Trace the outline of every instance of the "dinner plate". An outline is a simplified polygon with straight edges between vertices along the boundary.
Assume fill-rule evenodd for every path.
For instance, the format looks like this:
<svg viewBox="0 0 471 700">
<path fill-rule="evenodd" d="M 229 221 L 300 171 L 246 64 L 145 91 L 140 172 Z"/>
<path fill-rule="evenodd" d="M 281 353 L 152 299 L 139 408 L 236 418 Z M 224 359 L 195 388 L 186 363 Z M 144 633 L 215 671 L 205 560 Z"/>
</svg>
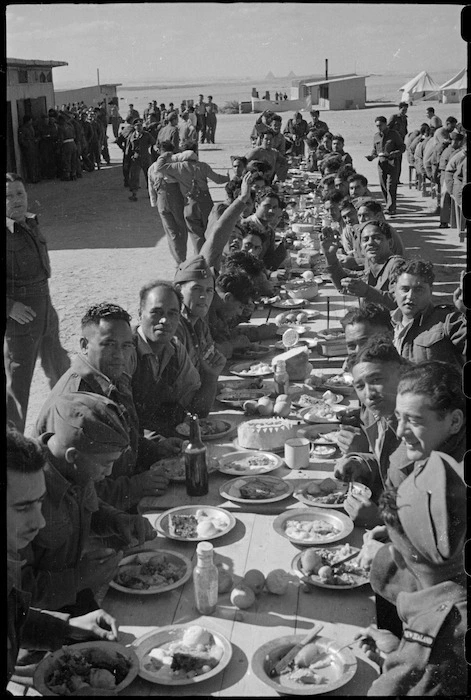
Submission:
<svg viewBox="0 0 471 700">
<path fill-rule="evenodd" d="M 271 352 L 271 348 L 269 346 L 261 345 L 254 345 L 256 346 L 249 347 L 245 349 L 241 348 L 234 349 L 232 357 L 234 359 L 239 359 L 243 360 L 256 359 L 265 356 Z"/>
<path fill-rule="evenodd" d="M 235 407 L 241 407 L 246 400 L 257 400 L 263 396 L 268 395 L 269 391 L 258 389 L 233 389 L 217 395 L 216 399 L 222 403 Z"/>
<path fill-rule="evenodd" d="M 112 659 L 119 659 L 118 654 L 124 656 L 130 664 L 128 672 L 125 678 L 113 688 L 113 693 L 118 693 L 131 684 L 138 674 L 139 668 L 139 661 L 137 655 L 133 649 L 125 646 L 117 642 L 109 641 L 90 641 L 66 646 L 63 646 L 59 649 L 46 655 L 38 664 L 35 669 L 33 675 L 33 686 L 42 696 L 63 696 L 63 693 L 55 693 L 48 686 L 46 681 L 54 671 L 58 668 L 65 653 L 82 652 L 88 651 L 92 652 L 96 650 L 102 658 L 104 654 Z"/>
<path fill-rule="evenodd" d="M 328 403 L 322 397 L 323 392 L 318 391 L 315 389 L 312 390 L 316 391 L 320 395 L 315 396 L 311 394 L 304 393 L 308 398 L 308 399 L 301 401 L 303 394 L 301 394 L 294 403 L 292 404 L 301 409 L 313 407 L 321 403 Z M 343 395 L 332 392 L 334 397 L 335 401 L 334 405 L 341 403 L 344 399 Z M 309 403 L 309 399 L 313 400 Z"/>
<path fill-rule="evenodd" d="M 154 557 L 161 555 L 165 556 L 169 563 L 179 567 L 185 567 L 184 575 L 174 583 L 159 585 L 152 585 L 147 589 L 135 589 L 124 585 L 114 580 L 111 580 L 109 586 L 124 593 L 136 595 L 149 595 L 171 591 L 183 585 L 192 576 L 192 565 L 190 560 L 182 554 L 167 550 L 155 550 L 143 549 L 123 558 L 118 565 L 117 575 L 121 567 L 134 564 L 144 564 Z"/>
<path fill-rule="evenodd" d="M 212 669 L 206 673 L 188 678 L 171 678 L 168 670 L 160 674 L 158 670 L 154 671 L 145 667 L 151 664 L 148 654 L 151 650 L 168 643 L 181 641 L 185 630 L 193 625 L 187 623 L 183 624 L 165 626 L 151 631 L 136 639 L 132 644 L 138 660 L 138 672 L 141 677 L 153 683 L 171 686 L 178 686 L 194 684 L 207 680 L 220 673 L 230 662 L 232 655 L 232 644 L 221 634 L 211 629 L 202 628 L 213 636 L 215 644 L 222 650 L 222 655 L 218 664 Z"/>
<path fill-rule="evenodd" d="M 257 371 L 257 366 L 261 364 L 251 361 L 236 364 L 232 366 L 230 370 L 231 374 L 242 377 L 258 377 L 267 376 L 273 374 L 273 368 L 267 363 L 263 363 L 266 367 L 266 369 L 258 369 Z"/>
<path fill-rule="evenodd" d="M 226 482 L 220 487 L 219 491 L 221 496 L 237 503 L 252 504 L 267 504 L 283 500 L 290 496 L 293 492 L 294 488 L 293 484 L 278 477 L 268 475 L 264 476 L 245 476 L 236 478 Z M 252 499 L 240 495 L 240 487 L 249 486 L 253 482 L 266 484 L 268 488 L 273 489 L 273 492 L 280 490 L 276 495 L 265 498 Z"/>
<path fill-rule="evenodd" d="M 277 302 L 272 303 L 271 305 L 273 308 L 284 309 L 290 309 L 299 308 L 303 307 L 306 303 L 306 299 L 295 299 L 291 298 L 289 299 L 283 299 Z"/>
<path fill-rule="evenodd" d="M 217 440 L 231 433 L 235 426 L 231 422 L 224 420 L 200 419 L 201 433 L 201 439 L 204 441 Z M 180 437 L 189 438 L 189 425 L 186 423 L 182 423 L 177 426 L 175 430 Z M 204 424 L 212 424 L 218 431 L 210 434 L 203 434 Z M 188 426 L 188 432 L 185 431 Z"/>
<path fill-rule="evenodd" d="M 335 590 L 349 590 L 363 586 L 369 583 L 369 576 L 364 573 L 356 573 L 349 571 L 348 573 L 354 579 L 353 583 L 336 584 L 324 582 L 320 577 L 314 574 L 305 574 L 302 570 L 301 565 L 302 551 L 296 555 L 292 561 L 291 566 L 293 573 L 298 576 L 303 578 L 303 582 L 317 587 Z M 336 550 L 341 548 L 339 547 L 333 547 L 331 548 L 312 548 L 319 551 L 319 555 L 326 549 Z M 361 553 L 359 548 L 350 548 L 353 550 L 357 550 L 357 554 Z M 354 559 L 345 563 L 347 565 L 356 560 Z M 325 565 L 329 565 L 327 561 Z"/>
<path fill-rule="evenodd" d="M 206 540 L 215 539 L 223 536 L 233 529 L 236 523 L 234 516 L 224 509 L 214 506 L 198 505 L 200 506 L 184 506 L 176 507 L 166 511 L 158 516 L 154 524 L 158 532 L 168 538 L 181 541 L 196 542 Z M 172 515 L 195 516 L 200 523 L 201 521 L 198 512 L 206 514 L 209 519 L 215 519 L 221 523 L 217 527 L 215 532 L 202 534 L 198 536 L 192 537 L 174 534 L 170 529 L 170 519 Z"/>
<path fill-rule="evenodd" d="M 334 375 L 331 377 L 327 377 L 323 380 L 319 386 L 321 388 L 343 394 L 345 396 L 350 396 L 356 392 L 353 385 L 346 382 L 342 382 L 342 379 L 345 375 L 345 373 L 339 373 L 338 375 Z"/>
<path fill-rule="evenodd" d="M 305 684 L 287 679 L 288 674 L 282 674 L 273 678 L 268 675 L 269 669 L 303 639 L 304 634 L 286 636 L 271 640 L 257 649 L 253 655 L 251 663 L 253 672 L 262 682 L 282 695 L 322 695 L 338 689 L 347 684 L 355 675 L 357 668 L 357 661 L 355 656 L 349 648 L 341 648 L 342 644 L 324 636 L 316 636 L 315 643 L 321 652 L 328 652 L 332 659 L 332 663 L 326 668 L 319 669 L 317 673 L 326 679 L 326 683 L 312 684 Z"/>
<path fill-rule="evenodd" d="M 345 332 L 343 328 L 337 329 L 325 328 L 317 331 L 317 335 L 324 340 L 336 340 L 345 339 Z"/>
<path fill-rule="evenodd" d="M 331 509 L 342 509 L 344 504 L 344 499 L 339 503 L 326 503 L 319 499 L 323 497 L 308 494 L 307 490 L 310 484 L 321 484 L 323 480 L 319 479 L 311 481 L 293 494 L 300 502 L 310 506 Z M 366 486 L 358 482 L 353 482 L 352 487 L 354 495 L 360 495 L 366 498 L 371 498 L 371 490 Z M 346 482 L 338 481 L 338 491 L 344 490 L 346 495 L 349 484 Z"/>
<path fill-rule="evenodd" d="M 315 508 L 304 508 L 306 509 L 292 510 L 281 514 L 273 521 L 273 526 L 276 532 L 293 543 L 302 546 L 320 545 L 327 544 L 344 539 L 351 533 L 354 527 L 354 523 L 347 515 L 331 510 Z M 286 531 L 288 521 L 295 521 L 299 523 L 307 524 L 317 521 L 321 521 L 334 528 L 335 532 L 319 535 L 308 535 L 303 539 L 288 533 Z"/>
<path fill-rule="evenodd" d="M 158 470 L 163 467 L 167 477 L 170 481 L 177 482 L 182 482 L 186 479 L 184 455 L 180 455 L 175 457 L 164 458 L 151 465 L 150 471 Z"/>
<path fill-rule="evenodd" d="M 326 410 L 329 409 L 327 414 L 320 413 L 316 411 L 316 407 L 309 407 L 298 410 L 298 414 L 307 424 L 326 423 L 339 423 L 339 414 L 348 409 L 345 405 L 342 406 L 338 405 L 330 406 L 329 404 L 325 404 Z"/>
<path fill-rule="evenodd" d="M 243 451 L 232 452 L 224 455 L 220 458 L 218 467 L 219 471 L 225 474 L 237 476 L 253 476 L 268 473 L 278 468 L 284 464 L 284 460 L 274 453 L 263 451 L 247 450 Z"/>
<path fill-rule="evenodd" d="M 296 347 L 305 346 L 311 349 L 316 347 L 318 343 L 318 339 L 314 338 L 305 337 L 301 338 L 297 341 Z M 285 351 L 292 348 L 288 348 L 284 345 L 282 340 L 275 342 L 274 347 L 276 349 Z"/>
<path fill-rule="evenodd" d="M 303 334 L 308 330 L 306 326 L 298 324 L 292 323 L 285 323 L 287 324 L 280 325 L 276 330 L 277 335 L 283 335 L 283 334 L 286 330 L 291 329 L 295 330 L 298 334 Z"/>
</svg>

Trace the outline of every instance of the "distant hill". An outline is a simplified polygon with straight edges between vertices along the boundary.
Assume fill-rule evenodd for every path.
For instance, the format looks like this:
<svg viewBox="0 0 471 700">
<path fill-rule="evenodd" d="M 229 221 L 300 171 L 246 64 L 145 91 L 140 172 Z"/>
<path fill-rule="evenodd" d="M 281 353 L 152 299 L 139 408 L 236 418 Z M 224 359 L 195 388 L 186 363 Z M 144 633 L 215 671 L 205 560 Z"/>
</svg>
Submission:
<svg viewBox="0 0 471 700">
<path fill-rule="evenodd" d="M 287 77 L 289 79 L 293 79 L 297 77 L 295 73 L 292 71 L 291 70 Z"/>
<path fill-rule="evenodd" d="M 273 73 L 271 71 L 265 76 L 265 80 L 272 80 L 276 79 Z"/>
</svg>

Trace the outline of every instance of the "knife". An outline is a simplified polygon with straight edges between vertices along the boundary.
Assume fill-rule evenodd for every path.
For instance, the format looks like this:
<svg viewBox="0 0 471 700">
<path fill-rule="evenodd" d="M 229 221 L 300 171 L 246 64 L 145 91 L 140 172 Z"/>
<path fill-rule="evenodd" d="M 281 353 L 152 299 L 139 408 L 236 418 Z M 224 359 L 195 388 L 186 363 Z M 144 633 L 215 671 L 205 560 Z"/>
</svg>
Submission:
<svg viewBox="0 0 471 700">
<path fill-rule="evenodd" d="M 324 624 L 316 623 L 306 636 L 302 638 L 300 642 L 293 646 L 290 651 L 272 666 L 268 674 L 270 677 L 278 675 L 292 662 L 300 650 L 317 636 L 324 626 Z"/>
</svg>

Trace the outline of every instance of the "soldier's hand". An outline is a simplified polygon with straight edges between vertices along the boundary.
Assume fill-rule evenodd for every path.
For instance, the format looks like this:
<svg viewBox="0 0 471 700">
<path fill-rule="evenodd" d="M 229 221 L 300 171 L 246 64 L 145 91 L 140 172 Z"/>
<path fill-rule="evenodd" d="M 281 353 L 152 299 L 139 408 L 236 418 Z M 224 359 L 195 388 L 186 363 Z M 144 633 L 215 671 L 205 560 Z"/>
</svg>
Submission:
<svg viewBox="0 0 471 700">
<path fill-rule="evenodd" d="M 116 532 L 126 543 L 129 546 L 134 546 L 137 539 L 137 544 L 141 545 L 147 540 L 154 539 L 157 533 L 152 527 L 149 521 L 145 518 L 139 515 L 130 515 L 126 513 L 118 513 L 113 520 L 113 525 Z"/>
<path fill-rule="evenodd" d="M 10 311 L 9 316 L 14 320 L 23 325 L 29 323 L 36 317 L 36 313 L 31 307 L 26 305 L 19 301 L 15 301 Z"/>
<path fill-rule="evenodd" d="M 157 447 L 157 451 L 158 455 L 162 458 L 171 457 L 180 454 L 182 450 L 182 446 L 183 442 L 180 438 L 175 437 L 171 437 L 160 440 Z"/>
<path fill-rule="evenodd" d="M 117 552 L 111 548 L 102 548 L 87 552 L 83 555 L 77 567 L 79 587 L 79 590 L 89 588 L 95 592 L 103 586 L 113 579 L 123 555 L 122 551 Z"/>
<path fill-rule="evenodd" d="M 166 474 L 165 468 L 163 467 L 155 469 L 151 471 L 148 470 L 131 477 L 131 485 L 133 490 L 133 494 L 135 498 L 139 499 L 145 496 L 161 496 L 168 489 L 169 480 Z"/>
<path fill-rule="evenodd" d="M 338 460 L 334 470 L 334 477 L 340 480 L 347 481 L 356 481 L 367 485 L 371 479 L 371 473 L 367 463 L 361 460 L 361 462 L 352 455 L 351 457 L 347 455 Z"/>
<path fill-rule="evenodd" d="M 338 432 L 336 441 L 342 453 L 345 454 L 357 451 L 361 449 L 364 441 L 361 429 L 353 427 L 347 425 L 343 425 Z"/>
</svg>

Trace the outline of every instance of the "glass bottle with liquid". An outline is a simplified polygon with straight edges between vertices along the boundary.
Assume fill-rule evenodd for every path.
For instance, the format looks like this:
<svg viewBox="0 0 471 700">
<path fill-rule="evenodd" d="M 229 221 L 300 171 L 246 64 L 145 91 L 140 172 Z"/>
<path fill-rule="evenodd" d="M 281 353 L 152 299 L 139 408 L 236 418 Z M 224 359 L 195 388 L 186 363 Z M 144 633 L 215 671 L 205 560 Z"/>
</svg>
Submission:
<svg viewBox="0 0 471 700">
<path fill-rule="evenodd" d="M 190 415 L 190 439 L 184 451 L 185 465 L 186 488 L 188 496 L 202 496 L 208 494 L 208 478 L 207 455 L 207 449 L 202 441 L 198 415 Z"/>
<path fill-rule="evenodd" d="M 214 613 L 217 605 L 218 591 L 218 570 L 213 561 L 213 545 L 209 542 L 203 541 L 198 543 L 196 551 L 197 555 L 197 563 L 193 571 L 194 592 L 196 608 L 201 615 L 210 615 Z"/>
<path fill-rule="evenodd" d="M 275 388 L 275 392 L 277 396 L 284 394 L 288 394 L 289 388 L 289 375 L 286 369 L 286 362 L 283 360 L 278 360 L 275 366 L 274 378 Z"/>
</svg>

